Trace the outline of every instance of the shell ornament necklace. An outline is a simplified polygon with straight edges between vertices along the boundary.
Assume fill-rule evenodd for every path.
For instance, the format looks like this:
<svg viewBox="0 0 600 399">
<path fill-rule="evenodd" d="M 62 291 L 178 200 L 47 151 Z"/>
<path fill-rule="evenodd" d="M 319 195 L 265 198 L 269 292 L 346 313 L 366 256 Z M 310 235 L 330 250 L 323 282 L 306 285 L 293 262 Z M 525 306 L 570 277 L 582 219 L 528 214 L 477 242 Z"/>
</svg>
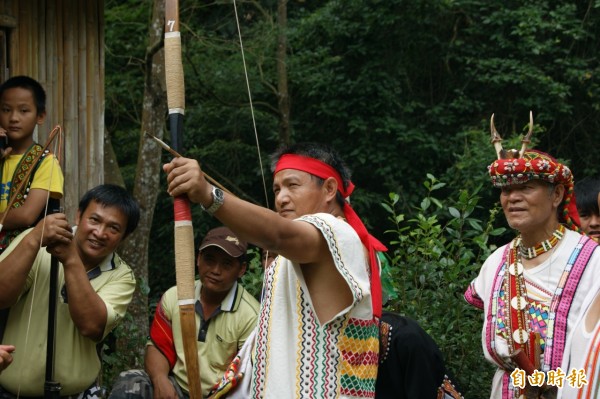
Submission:
<svg viewBox="0 0 600 399">
<path fill-rule="evenodd" d="M 550 238 L 539 243 L 532 247 L 525 247 L 522 243 L 522 241 L 519 236 L 517 245 L 518 247 L 519 255 L 524 258 L 530 260 L 549 251 L 557 245 L 559 241 L 563 238 L 565 233 L 565 228 L 563 224 L 559 224 L 559 226 L 552 234 Z"/>
</svg>

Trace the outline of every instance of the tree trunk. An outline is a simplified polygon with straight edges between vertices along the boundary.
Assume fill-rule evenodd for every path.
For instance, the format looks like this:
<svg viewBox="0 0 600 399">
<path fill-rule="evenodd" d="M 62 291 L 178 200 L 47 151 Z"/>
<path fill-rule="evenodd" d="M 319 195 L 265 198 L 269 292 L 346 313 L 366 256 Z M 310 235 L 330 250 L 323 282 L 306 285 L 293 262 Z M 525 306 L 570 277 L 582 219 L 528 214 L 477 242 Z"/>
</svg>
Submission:
<svg viewBox="0 0 600 399">
<path fill-rule="evenodd" d="M 128 364 L 132 367 L 140 367 L 143 363 L 144 345 L 149 329 L 148 298 L 148 254 L 149 240 L 155 206 L 159 189 L 161 166 L 161 148 L 145 136 L 145 131 L 161 139 L 164 135 L 165 117 L 167 113 L 166 94 L 164 79 L 164 52 L 162 40 L 164 21 L 164 1 L 155 0 L 148 38 L 150 45 L 146 52 L 146 63 L 141 132 L 134 190 L 134 195 L 141 207 L 141 219 L 138 227 L 124 243 L 119 252 L 133 270 L 137 280 L 137 288 L 132 302 L 127 310 L 132 319 L 128 319 L 124 324 L 126 331 L 117 341 L 117 350 L 123 357 L 129 356 Z"/>
<path fill-rule="evenodd" d="M 289 96 L 287 70 L 286 66 L 287 46 L 287 0 L 278 0 L 278 35 L 277 58 L 278 92 L 278 106 L 280 115 L 279 122 L 279 130 L 280 142 L 286 145 L 290 144 L 290 113 L 291 109 Z"/>
<path fill-rule="evenodd" d="M 113 184 L 125 187 L 125 184 L 119 167 L 117 158 L 110 137 L 110 135 L 105 127 L 104 132 L 104 183 L 109 184 Z"/>
</svg>

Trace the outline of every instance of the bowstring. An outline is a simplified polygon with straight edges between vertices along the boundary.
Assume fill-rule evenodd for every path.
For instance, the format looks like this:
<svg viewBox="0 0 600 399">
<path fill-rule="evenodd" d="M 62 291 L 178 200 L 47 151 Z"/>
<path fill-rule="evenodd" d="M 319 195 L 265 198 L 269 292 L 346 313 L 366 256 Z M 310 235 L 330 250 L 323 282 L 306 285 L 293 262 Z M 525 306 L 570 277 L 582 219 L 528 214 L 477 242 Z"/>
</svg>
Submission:
<svg viewBox="0 0 600 399">
<path fill-rule="evenodd" d="M 51 132 L 49 136 L 49 140 L 53 140 L 54 133 L 58 136 L 58 140 L 54 140 L 54 150 L 52 154 L 56 156 L 57 162 L 51 161 L 50 175 L 46 197 L 46 202 L 44 210 L 44 217 L 42 221 L 42 231 L 38 249 L 38 253 L 42 248 L 43 238 L 45 230 L 46 220 L 49 205 L 52 181 L 56 163 L 60 165 L 61 161 L 62 147 L 62 128 L 58 124 Z M 38 275 L 40 268 L 38 267 L 35 272 L 33 279 L 31 290 L 31 298 L 30 307 L 28 312 L 27 325 L 25 335 L 25 346 L 24 350 L 27 350 L 28 346 L 29 333 L 31 324 L 33 305 L 35 300 Z M 19 399 L 23 372 L 23 368 L 20 368 L 19 380 L 16 398 Z M 45 345 L 49 345 L 48 341 Z"/>
<path fill-rule="evenodd" d="M 243 67 L 246 85 L 250 108 L 253 127 L 261 174 L 266 205 L 266 207 L 270 209 L 266 182 L 259 141 L 252 98 L 249 80 L 249 76 L 246 63 L 243 43 L 238 13 L 236 0 L 233 0 L 233 3 L 236 21 L 237 30 L 241 52 Z"/>
</svg>

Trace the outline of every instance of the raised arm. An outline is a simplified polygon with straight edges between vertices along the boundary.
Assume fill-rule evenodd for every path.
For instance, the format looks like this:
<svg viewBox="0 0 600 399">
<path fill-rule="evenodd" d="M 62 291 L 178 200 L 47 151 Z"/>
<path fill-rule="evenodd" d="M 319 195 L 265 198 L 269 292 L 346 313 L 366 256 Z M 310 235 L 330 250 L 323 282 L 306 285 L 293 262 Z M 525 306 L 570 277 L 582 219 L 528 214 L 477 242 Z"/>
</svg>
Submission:
<svg viewBox="0 0 600 399">
<path fill-rule="evenodd" d="M 241 238 L 262 248 L 276 252 L 293 261 L 303 264 L 316 262 L 330 256 L 326 243 L 321 233 L 314 227 L 307 223 L 287 219 L 268 209 L 249 203 L 225 192 L 223 205 L 214 213 L 215 217 L 230 228 Z M 213 203 L 212 186 L 205 179 L 197 161 L 186 158 L 176 158 L 171 162 L 163 167 L 168 176 L 168 191 L 171 196 L 187 195 L 190 200 L 207 208 Z"/>
<path fill-rule="evenodd" d="M 291 261 L 299 264 L 319 320 L 324 323 L 330 320 L 352 304 L 353 297 L 348 283 L 337 269 L 324 236 L 315 226 L 305 221 L 289 219 L 267 209 L 242 200 L 225 192 L 223 204 L 212 214 L 232 230 L 239 237 L 262 248 L 276 252 Z M 187 195 L 192 202 L 198 203 L 207 209 L 213 202 L 212 186 L 205 180 L 198 163 L 193 159 L 177 158 L 165 166 L 165 170 L 168 174 L 169 193 L 174 196 Z M 325 182 L 321 188 L 313 188 L 313 195 L 308 195 L 306 200 L 312 203 L 316 197 L 318 205 L 304 208 L 327 213 L 323 208 L 323 197 L 334 198 L 336 187 L 328 188 Z M 294 217 L 303 215 L 294 213 Z M 294 191 L 294 187 L 286 188 Z"/>
</svg>

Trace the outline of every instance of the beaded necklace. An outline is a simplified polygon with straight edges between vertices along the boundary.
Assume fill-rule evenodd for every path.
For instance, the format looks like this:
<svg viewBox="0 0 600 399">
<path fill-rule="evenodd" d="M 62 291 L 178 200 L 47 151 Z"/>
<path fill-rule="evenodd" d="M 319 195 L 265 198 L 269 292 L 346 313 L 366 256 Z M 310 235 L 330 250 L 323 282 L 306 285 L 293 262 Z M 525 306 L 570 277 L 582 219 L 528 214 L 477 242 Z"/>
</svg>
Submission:
<svg viewBox="0 0 600 399">
<path fill-rule="evenodd" d="M 565 229 L 564 225 L 559 224 L 559 226 L 553 233 L 551 238 L 543 241 L 539 243 L 532 247 L 524 247 L 520 239 L 518 245 L 519 253 L 522 257 L 529 260 L 534 258 L 550 250 L 564 237 Z"/>
</svg>

